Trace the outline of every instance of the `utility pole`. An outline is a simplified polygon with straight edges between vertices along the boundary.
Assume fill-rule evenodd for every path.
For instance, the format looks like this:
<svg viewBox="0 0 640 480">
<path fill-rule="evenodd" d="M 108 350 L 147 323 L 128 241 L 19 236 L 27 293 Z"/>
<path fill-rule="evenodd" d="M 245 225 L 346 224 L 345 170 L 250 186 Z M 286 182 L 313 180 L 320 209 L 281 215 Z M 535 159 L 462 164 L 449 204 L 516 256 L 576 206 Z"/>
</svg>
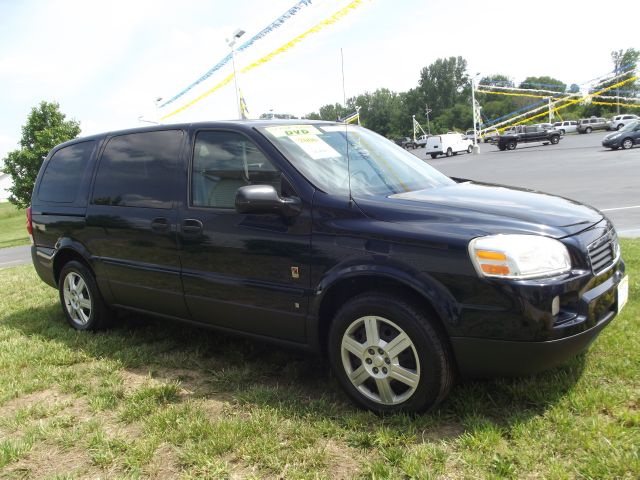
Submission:
<svg viewBox="0 0 640 480">
<path fill-rule="evenodd" d="M 429 117 L 429 113 L 433 111 L 430 109 L 429 108 L 427 103 L 425 106 L 425 110 L 427 121 L 428 131 L 428 135 L 430 135 L 430 128 Z"/>
<path fill-rule="evenodd" d="M 236 100 L 238 111 L 238 115 L 239 119 L 245 119 L 240 100 L 236 69 L 235 62 L 235 51 L 234 47 L 236 42 L 239 38 L 245 34 L 245 30 L 237 29 L 233 34 L 231 39 L 226 39 L 226 41 L 231 50 L 233 70 L 234 74 L 234 83 L 236 96 Z"/>
<path fill-rule="evenodd" d="M 416 125 L 415 115 L 412 115 L 412 121 L 413 139 L 414 143 L 416 140 L 416 128 L 415 123 Z"/>
<path fill-rule="evenodd" d="M 480 153 L 480 148 L 477 142 L 477 118 L 475 96 L 475 79 L 481 73 L 477 73 L 471 80 L 472 103 L 473 119 L 473 128 L 474 132 L 473 143 L 473 153 L 476 154 Z"/>
</svg>

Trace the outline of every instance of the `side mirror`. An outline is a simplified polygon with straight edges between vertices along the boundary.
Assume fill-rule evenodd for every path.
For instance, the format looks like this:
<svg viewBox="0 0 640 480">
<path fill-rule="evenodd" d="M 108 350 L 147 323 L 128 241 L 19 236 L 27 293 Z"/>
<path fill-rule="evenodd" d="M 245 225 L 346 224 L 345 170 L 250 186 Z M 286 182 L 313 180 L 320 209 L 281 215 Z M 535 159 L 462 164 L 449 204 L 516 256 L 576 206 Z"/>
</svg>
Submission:
<svg viewBox="0 0 640 480">
<path fill-rule="evenodd" d="M 235 208 L 238 213 L 253 214 L 257 214 L 278 213 L 289 217 L 298 215 L 302 208 L 300 199 L 295 197 L 289 198 L 283 198 L 279 196 L 275 188 L 271 185 L 249 185 L 238 188 L 235 198 Z"/>
</svg>

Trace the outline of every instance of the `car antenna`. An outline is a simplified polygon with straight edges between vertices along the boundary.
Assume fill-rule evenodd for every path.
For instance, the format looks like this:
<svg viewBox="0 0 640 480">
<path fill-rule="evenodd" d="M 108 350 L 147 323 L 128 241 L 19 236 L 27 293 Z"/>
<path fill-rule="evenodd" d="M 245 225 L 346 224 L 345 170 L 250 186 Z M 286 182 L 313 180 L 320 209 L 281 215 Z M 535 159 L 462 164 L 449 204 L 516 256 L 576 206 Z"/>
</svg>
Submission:
<svg viewBox="0 0 640 480">
<path fill-rule="evenodd" d="M 349 148 L 348 131 L 348 124 L 345 120 L 345 131 L 346 147 L 347 163 L 348 185 L 349 197 L 349 201 L 350 207 L 354 202 L 351 187 L 350 162 Z M 343 104 L 346 108 L 346 95 L 345 84 L 344 65 L 344 61 L 343 50 L 341 46 L 340 50 L 341 56 L 342 87 L 343 93 Z"/>
</svg>

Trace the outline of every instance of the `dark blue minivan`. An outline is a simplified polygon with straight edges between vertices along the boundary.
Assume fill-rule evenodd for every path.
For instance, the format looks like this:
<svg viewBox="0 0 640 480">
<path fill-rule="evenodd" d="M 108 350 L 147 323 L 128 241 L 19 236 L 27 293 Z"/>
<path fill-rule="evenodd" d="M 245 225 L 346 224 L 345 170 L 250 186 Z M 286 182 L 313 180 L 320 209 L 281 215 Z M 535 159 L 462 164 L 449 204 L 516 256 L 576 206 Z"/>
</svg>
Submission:
<svg viewBox="0 0 640 480">
<path fill-rule="evenodd" d="M 483 377 L 527 374 L 550 368 L 585 350 L 626 303 L 628 284 L 615 230 L 607 218 L 593 208 L 555 196 L 519 189 L 449 178 L 400 147 L 365 128 L 335 123 L 298 120 L 226 122 L 168 125 L 107 133 L 73 140 L 54 148 L 43 164 L 35 184 L 28 224 L 33 237 L 32 258 L 41 279 L 59 290 L 62 309 L 70 325 L 79 330 L 104 329 L 114 318 L 113 309 L 124 309 L 238 333 L 326 355 L 343 388 L 359 404 L 377 412 L 425 410 L 445 398 L 457 375 Z"/>
</svg>

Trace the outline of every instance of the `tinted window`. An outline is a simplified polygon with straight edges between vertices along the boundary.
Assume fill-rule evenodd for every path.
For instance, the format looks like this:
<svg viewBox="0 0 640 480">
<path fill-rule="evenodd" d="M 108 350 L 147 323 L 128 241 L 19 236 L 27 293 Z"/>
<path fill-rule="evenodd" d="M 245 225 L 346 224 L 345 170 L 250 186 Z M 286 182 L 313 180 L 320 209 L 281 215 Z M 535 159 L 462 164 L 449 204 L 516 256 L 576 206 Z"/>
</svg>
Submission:
<svg viewBox="0 0 640 480">
<path fill-rule="evenodd" d="M 177 130 L 148 132 L 117 136 L 110 139 L 102 155 L 95 182 L 92 200 L 94 204 L 126 206 L 132 207 L 171 208 L 176 192 L 177 181 L 176 177 L 179 152 L 183 133 Z"/>
<path fill-rule="evenodd" d="M 192 188 L 191 197 L 193 206 L 225 208 L 234 208 L 236 191 L 242 186 L 253 184 L 266 184 L 273 185 L 279 193 L 281 189 L 281 174 L 264 155 L 251 140 L 238 133 L 222 131 L 202 131 L 197 134 L 192 165 Z"/>
<path fill-rule="evenodd" d="M 83 178 L 86 166 L 93 150 L 95 143 L 94 141 L 88 141 L 62 148 L 55 153 L 49 160 L 42 178 L 38 193 L 38 198 L 44 201 L 72 203 L 75 199 Z"/>
</svg>

